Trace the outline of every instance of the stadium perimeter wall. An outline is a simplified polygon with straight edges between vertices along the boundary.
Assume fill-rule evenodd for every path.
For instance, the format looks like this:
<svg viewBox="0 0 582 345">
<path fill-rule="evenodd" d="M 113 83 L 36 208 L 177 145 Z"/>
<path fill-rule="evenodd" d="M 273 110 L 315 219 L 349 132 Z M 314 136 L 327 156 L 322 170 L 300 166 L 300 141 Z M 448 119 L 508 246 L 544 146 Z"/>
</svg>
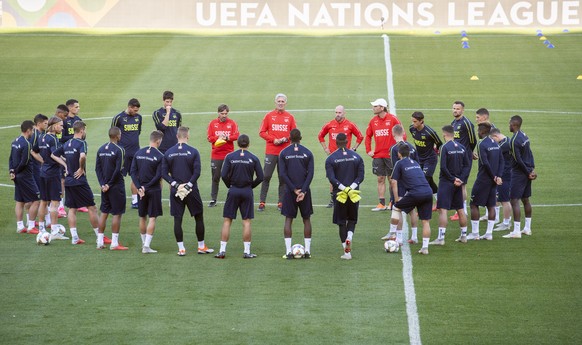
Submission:
<svg viewBox="0 0 582 345">
<path fill-rule="evenodd" d="M 395 30 L 440 29 L 520 29 L 532 28 L 541 29 L 555 27 L 576 29 L 581 27 L 581 1 L 522 1 L 516 0 L 494 1 L 439 0 L 415 1 L 398 0 L 394 1 L 304 0 L 236 0 L 230 1 L 150 0 L 0 0 L 0 28 L 90 28 L 145 29 L 276 30 L 370 30 L 378 29 Z"/>
</svg>

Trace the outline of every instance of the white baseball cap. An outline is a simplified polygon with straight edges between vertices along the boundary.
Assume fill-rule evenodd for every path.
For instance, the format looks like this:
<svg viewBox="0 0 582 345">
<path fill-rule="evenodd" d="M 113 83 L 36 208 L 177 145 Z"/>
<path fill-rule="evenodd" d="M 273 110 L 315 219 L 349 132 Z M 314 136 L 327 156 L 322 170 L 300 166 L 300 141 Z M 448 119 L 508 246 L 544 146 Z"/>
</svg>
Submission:
<svg viewBox="0 0 582 345">
<path fill-rule="evenodd" d="M 371 105 L 376 106 L 388 107 L 386 106 L 388 105 L 386 100 L 382 98 L 379 98 L 372 102 L 371 101 Z"/>
</svg>

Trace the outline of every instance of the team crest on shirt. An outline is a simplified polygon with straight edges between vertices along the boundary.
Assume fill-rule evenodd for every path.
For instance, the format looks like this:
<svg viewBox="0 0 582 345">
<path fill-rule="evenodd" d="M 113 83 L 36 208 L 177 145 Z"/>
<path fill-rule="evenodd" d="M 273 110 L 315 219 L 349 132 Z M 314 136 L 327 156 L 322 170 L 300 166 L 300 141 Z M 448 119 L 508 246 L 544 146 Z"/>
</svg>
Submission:
<svg viewBox="0 0 582 345">
<path fill-rule="evenodd" d="M 232 126 L 229 124 L 226 126 L 228 129 L 231 129 Z"/>
<path fill-rule="evenodd" d="M 286 118 L 285 117 L 284 122 L 288 123 L 290 121 L 288 120 L 290 119 Z"/>
<path fill-rule="evenodd" d="M 346 133 L 348 130 L 348 126 L 344 126 L 343 129 Z"/>
</svg>

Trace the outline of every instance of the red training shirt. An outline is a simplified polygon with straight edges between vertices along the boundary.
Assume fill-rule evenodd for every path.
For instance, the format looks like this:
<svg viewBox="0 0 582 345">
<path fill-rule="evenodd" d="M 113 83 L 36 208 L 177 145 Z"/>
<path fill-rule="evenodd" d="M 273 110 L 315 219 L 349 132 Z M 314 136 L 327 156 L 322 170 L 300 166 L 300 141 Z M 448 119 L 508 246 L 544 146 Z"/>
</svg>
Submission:
<svg viewBox="0 0 582 345">
<path fill-rule="evenodd" d="M 356 135 L 356 141 L 358 144 L 362 142 L 364 138 L 362 134 L 356 125 L 350 121 L 344 118 L 344 120 L 340 123 L 334 118 L 329 122 L 324 125 L 318 135 L 319 142 L 321 143 L 325 142 L 325 137 L 328 133 L 330 134 L 328 147 L 331 153 L 337 149 L 336 136 L 340 133 L 346 134 L 348 142 L 347 143 L 347 148 L 351 148 L 352 135 Z"/>
<path fill-rule="evenodd" d="M 365 141 L 366 153 L 371 151 L 371 146 L 372 136 L 375 140 L 374 154 L 373 158 L 390 158 L 390 149 L 396 142 L 392 134 L 392 128 L 396 125 L 401 123 L 397 117 L 389 113 L 385 113 L 384 119 L 378 116 L 374 116 L 369 123 L 366 132 Z M 403 139 L 406 140 L 406 134 Z"/>
<path fill-rule="evenodd" d="M 266 142 L 266 147 L 265 154 L 270 155 L 278 155 L 286 147 L 290 145 L 289 139 L 291 130 L 296 128 L 296 123 L 293 115 L 285 111 L 278 111 L 276 109 L 266 114 L 261 124 L 259 134 Z M 286 138 L 289 140 L 279 145 L 274 145 L 274 139 Z"/>
<path fill-rule="evenodd" d="M 233 120 L 229 118 L 224 122 L 221 122 L 217 117 L 209 123 L 207 131 L 207 138 L 211 145 L 211 159 L 220 160 L 224 160 L 226 155 L 234 151 L 234 146 L 233 142 L 237 140 L 239 136 L 238 124 Z M 228 138 L 227 142 L 223 145 L 219 147 L 214 146 L 214 142 L 218 139 L 220 135 L 227 136 Z"/>
</svg>

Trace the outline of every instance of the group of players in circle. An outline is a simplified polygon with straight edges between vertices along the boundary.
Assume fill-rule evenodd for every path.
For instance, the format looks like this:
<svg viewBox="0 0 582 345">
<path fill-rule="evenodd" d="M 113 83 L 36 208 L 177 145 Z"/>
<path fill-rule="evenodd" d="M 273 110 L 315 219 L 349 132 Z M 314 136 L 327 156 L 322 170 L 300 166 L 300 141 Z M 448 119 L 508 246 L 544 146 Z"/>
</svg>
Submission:
<svg viewBox="0 0 582 345">
<path fill-rule="evenodd" d="M 411 244 L 416 244 L 418 220 L 422 222 L 422 246 L 419 253 L 428 254 L 429 245 L 444 245 L 448 210 L 456 210 L 461 232 L 458 242 L 465 243 L 469 240 L 493 240 L 493 230 L 511 230 L 510 219 L 513 212 L 513 231 L 502 237 L 519 239 L 522 234 L 531 235 L 531 181 L 537 177 L 528 137 L 521 130 L 522 118 L 517 114 L 508 121 L 512 137 L 508 138 L 489 122 L 489 112 L 483 108 L 477 111 L 478 141 L 472 123 L 464 114 L 464 102 L 455 101 L 452 109 L 454 120 L 442 128 L 443 143 L 435 130 L 425 124 L 423 112 L 413 112 L 409 130 L 415 145 L 407 143 L 405 131 L 398 117 L 389 113 L 384 98 L 371 102 L 374 114 L 364 134 L 346 117 L 344 106 L 336 106 L 334 118 L 323 126 L 318 137 L 327 157 L 325 163 L 326 176 L 330 183 L 330 201 L 327 208 L 333 208 L 333 223 L 338 225 L 343 259 L 351 259 L 353 237 L 358 219 L 360 186 L 364 179 L 364 159 L 356 152 L 363 140 L 367 155 L 372 158 L 372 172 L 377 178 L 378 204 L 372 211 L 391 211 L 390 231 L 382 239 L 403 243 L 402 227 L 407 213 L 411 218 Z M 163 106 L 152 114 L 156 129 L 150 134 L 148 146 L 140 148 L 139 139 L 143 122 L 138 99 L 130 99 L 126 109 L 113 118 L 109 132 L 109 141 L 99 148 L 96 155 L 95 172 L 101 191 L 100 215 L 86 177 L 86 125 L 78 115 L 79 101 L 72 99 L 58 106 L 55 116 L 49 118 L 41 114 L 21 124 L 21 135 L 13 141 L 9 163 L 9 174 L 15 185 L 17 232 L 46 235 L 50 227 L 50 239 L 67 239 L 65 226 L 58 224 L 63 191 L 72 245 L 83 244 L 76 227 L 77 210 L 87 212 L 95 234 L 97 249 L 128 250 L 119 241 L 121 218 L 126 208 L 125 176 L 130 175 L 132 207 L 137 209 L 143 254 L 156 253 L 151 247 L 157 217 L 162 216 L 162 179 L 170 185 L 170 213 L 174 220 L 174 232 L 180 257 L 186 255 L 182 225 L 186 207 L 194 219 L 198 254 L 215 253 L 205 242 L 204 207 L 197 184 L 201 173 L 201 158 L 197 149 L 188 144 L 190 129 L 182 125 L 182 114 L 173 107 L 174 93 L 166 90 L 163 94 Z M 211 146 L 211 200 L 207 207 L 215 207 L 221 179 L 228 189 L 223 211 L 220 248 L 214 257 L 224 259 L 232 222 L 239 212 L 242 220 L 243 258 L 256 258 L 251 251 L 251 221 L 254 217 L 254 188 L 261 184 L 258 212 L 264 212 L 271 179 L 276 169 L 279 178 L 277 207 L 285 217 L 284 228 L 285 252 L 283 258 L 292 259 L 292 223 L 300 211 L 304 227 L 304 258 L 311 258 L 311 217 L 313 209 L 310 185 L 314 175 L 313 153 L 301 143 L 302 138 L 293 115 L 286 111 L 287 97 L 283 94 L 276 94 L 274 110 L 266 114 L 260 126 L 259 134 L 266 142 L 264 165 L 249 149 L 250 137 L 239 133 L 237 122 L 228 117 L 229 107 L 222 103 L 218 108 L 218 117 L 209 123 L 206 136 Z M 467 235 L 466 188 L 473 160 L 478 160 L 478 171 L 470 199 L 471 233 Z M 430 243 L 430 220 L 434 211 L 439 211 L 439 236 Z M 483 236 L 479 234 L 480 207 L 486 207 L 487 230 Z M 525 224 L 521 231 L 519 200 L 524 204 Z M 111 239 L 104 235 L 107 220 L 111 213 Z M 499 218 L 498 200 L 503 207 L 503 222 L 493 229 Z M 440 154 L 439 186 L 433 180 Z M 390 199 L 386 202 L 387 181 Z M 23 220 L 25 211 L 28 219 L 26 225 Z"/>
</svg>

